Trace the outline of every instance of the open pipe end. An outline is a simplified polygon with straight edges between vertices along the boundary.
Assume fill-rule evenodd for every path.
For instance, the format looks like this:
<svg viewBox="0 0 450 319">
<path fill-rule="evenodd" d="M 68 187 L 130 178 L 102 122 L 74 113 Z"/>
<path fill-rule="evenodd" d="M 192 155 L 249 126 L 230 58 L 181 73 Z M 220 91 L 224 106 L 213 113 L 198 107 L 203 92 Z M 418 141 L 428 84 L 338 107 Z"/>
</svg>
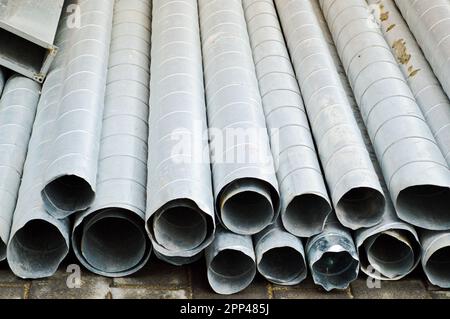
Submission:
<svg viewBox="0 0 450 319">
<path fill-rule="evenodd" d="M 146 261 L 149 254 L 150 244 L 146 234 L 143 220 L 136 215 L 123 209 L 107 209 L 98 212 L 88 221 L 84 224 L 80 248 L 83 256 L 88 264 L 102 274 L 111 275 L 138 270 Z"/>
<path fill-rule="evenodd" d="M 208 224 L 207 218 L 201 210 L 190 205 L 185 205 L 181 204 L 163 209 L 156 213 L 153 219 L 153 231 L 156 241 L 162 246 L 168 250 L 173 251 L 188 251 L 196 248 L 203 244 L 212 230 L 213 226 Z"/>
<path fill-rule="evenodd" d="M 301 253 L 297 250 L 291 247 L 276 247 L 264 253 L 258 265 L 258 271 L 268 280 L 276 284 L 285 285 L 297 284 L 305 278 L 306 278 L 306 267 L 304 259 Z"/>
<path fill-rule="evenodd" d="M 327 217 L 330 213 L 332 209 L 328 201 L 321 196 L 310 194 L 299 196 L 297 196 L 290 202 L 285 211 L 281 216 L 283 225 L 287 231 L 296 236 L 308 238 L 320 233 L 323 229 Z"/>
<path fill-rule="evenodd" d="M 40 278 L 52 276 L 56 271 L 59 265 L 67 254 L 69 249 L 65 239 L 57 227 L 43 220 L 32 220 L 14 234 L 10 241 L 7 251 L 7 257 L 9 265 L 16 276 L 23 278 Z"/>
<path fill-rule="evenodd" d="M 397 200 L 396 206 L 399 217 L 404 220 L 415 226 L 430 230 L 446 230 L 450 229 L 450 188 L 430 185 L 421 185 L 407 188 L 399 193 Z"/>
<path fill-rule="evenodd" d="M 64 218 L 75 212 L 81 211 L 87 209 L 92 203 L 95 197 L 95 193 L 88 182 L 82 178 L 74 175 L 67 175 L 56 179 L 46 185 L 42 192 L 42 197 L 48 212 L 56 218 Z"/>
<path fill-rule="evenodd" d="M 346 289 L 352 281 L 357 280 L 358 273 L 359 261 L 352 256 L 353 255 L 346 251 L 341 251 L 333 252 L 329 251 L 324 253 L 319 260 L 318 260 L 312 265 L 311 269 L 315 283 L 321 285 L 325 290 L 330 291 L 334 289 Z"/>
<path fill-rule="evenodd" d="M 220 294 L 229 295 L 242 291 L 250 285 L 256 273 L 256 266 L 254 260 L 250 257 L 242 252 L 230 249 L 226 249 L 219 252 L 212 260 L 208 268 L 207 275 L 210 285 L 214 291 Z"/>
<path fill-rule="evenodd" d="M 433 242 L 432 246 L 428 248 L 424 255 L 428 257 L 427 259 L 423 261 L 423 267 L 426 274 L 431 283 L 440 287 L 445 288 L 450 288 L 450 234 L 440 237 Z"/>
<path fill-rule="evenodd" d="M 365 187 L 353 188 L 343 196 L 338 202 L 336 206 L 336 214 L 341 223 L 345 226 L 353 230 L 374 226 L 380 222 L 383 216 L 385 207 L 385 199 L 383 193 L 373 188 Z"/>
<path fill-rule="evenodd" d="M 366 246 L 365 252 L 368 263 L 383 276 L 390 279 L 402 278 L 413 270 L 420 255 L 420 245 L 412 234 L 406 231 L 397 231 L 394 233 L 390 231 L 379 234 L 376 238 L 375 238 L 370 246 Z"/>
<path fill-rule="evenodd" d="M 265 182 L 254 179 L 241 181 L 239 180 L 232 183 L 225 189 L 221 197 L 221 207 L 220 214 L 224 225 L 231 231 L 237 234 L 244 235 L 253 235 L 258 233 L 272 223 L 275 213 L 269 189 Z"/>
<path fill-rule="evenodd" d="M 0 240 L 0 261 L 2 261 L 6 259 L 6 252 L 7 244 L 2 240 Z"/>
</svg>

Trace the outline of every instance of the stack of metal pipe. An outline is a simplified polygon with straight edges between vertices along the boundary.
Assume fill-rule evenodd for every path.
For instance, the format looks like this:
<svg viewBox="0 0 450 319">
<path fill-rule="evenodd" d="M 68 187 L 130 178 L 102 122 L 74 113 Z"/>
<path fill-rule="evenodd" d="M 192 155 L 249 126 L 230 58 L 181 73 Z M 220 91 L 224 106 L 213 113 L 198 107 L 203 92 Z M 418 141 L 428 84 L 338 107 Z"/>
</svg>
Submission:
<svg viewBox="0 0 450 319">
<path fill-rule="evenodd" d="M 80 10 L 63 10 L 55 42 L 59 50 L 42 87 L 31 80 L 0 69 L 0 187 L 0 259 L 6 259 L 14 274 L 25 279 L 52 276 L 71 248 L 82 265 L 94 273 L 112 278 L 131 275 L 146 265 L 153 251 L 159 259 L 178 266 L 204 258 L 207 278 L 212 290 L 220 294 L 236 294 L 249 286 L 258 273 L 275 285 L 298 285 L 311 273 L 314 282 L 325 290 L 346 289 L 360 272 L 378 280 L 400 280 L 421 264 L 430 283 L 450 289 L 450 27 L 450 2 L 443 0 L 417 1 L 395 0 L 103 0 L 97 1 L 69 0 L 65 6 L 77 6 Z"/>
</svg>

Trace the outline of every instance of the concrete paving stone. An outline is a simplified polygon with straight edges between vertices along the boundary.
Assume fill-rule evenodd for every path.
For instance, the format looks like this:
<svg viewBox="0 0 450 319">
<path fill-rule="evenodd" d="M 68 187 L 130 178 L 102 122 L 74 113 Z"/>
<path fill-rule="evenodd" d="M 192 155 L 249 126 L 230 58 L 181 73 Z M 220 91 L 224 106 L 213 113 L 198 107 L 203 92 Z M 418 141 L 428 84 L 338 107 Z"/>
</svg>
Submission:
<svg viewBox="0 0 450 319">
<path fill-rule="evenodd" d="M 111 290 L 111 295 L 112 299 L 188 299 L 190 294 L 189 289 L 156 289 L 148 287 L 140 288 L 132 288 L 116 287 L 112 287 Z"/>
<path fill-rule="evenodd" d="M 191 269 L 192 293 L 192 297 L 195 299 L 220 299 L 224 298 L 231 299 L 265 299 L 269 298 L 270 292 L 269 286 L 267 282 L 258 273 L 252 284 L 244 290 L 239 293 L 228 296 L 219 295 L 214 292 L 207 281 L 206 268 L 203 261 L 203 263 L 194 265 Z"/>
<path fill-rule="evenodd" d="M 152 255 L 152 258 L 144 268 L 138 272 L 130 276 L 122 278 L 114 278 L 114 287 L 123 285 L 130 286 L 145 286 L 175 288 L 185 288 L 189 286 L 188 273 L 187 266 L 178 267 L 162 262 Z"/>
<path fill-rule="evenodd" d="M 427 291 L 423 282 L 418 279 L 410 279 L 406 278 L 399 281 L 384 281 L 380 282 L 380 288 L 368 288 L 367 282 L 365 278 L 361 278 L 351 284 L 352 292 L 355 298 L 360 299 L 431 299 L 431 294 Z"/>
<path fill-rule="evenodd" d="M 334 290 L 330 292 L 326 292 L 323 288 L 314 284 L 313 280 L 310 276 L 298 285 L 292 286 L 287 286 L 273 285 L 273 295 L 275 299 L 351 299 L 352 297 L 351 291 L 349 288 L 344 290 Z"/>
<path fill-rule="evenodd" d="M 450 290 L 445 290 L 447 291 L 431 291 L 430 293 L 432 298 L 435 299 L 450 299 Z"/>
<path fill-rule="evenodd" d="M 0 299 L 23 299 L 24 297 L 24 293 L 25 291 L 24 286 L 23 284 L 21 288 L 20 286 L 14 287 L 0 287 Z"/>
<path fill-rule="evenodd" d="M 14 275 L 7 265 L 2 265 L 2 267 L 0 267 L 0 286 L 6 285 L 7 286 L 15 285 L 19 287 L 20 287 L 29 282 L 28 280 L 24 280 L 19 278 Z"/>
<path fill-rule="evenodd" d="M 34 280 L 31 285 L 29 296 L 32 299 L 103 299 L 108 297 L 112 283 L 112 279 L 92 274 L 82 268 L 80 282 L 71 281 L 71 273 L 67 273 L 64 268 L 58 271 L 55 275 L 49 278 Z M 69 285 L 77 284 L 79 283 L 78 287 L 69 288 Z"/>
</svg>

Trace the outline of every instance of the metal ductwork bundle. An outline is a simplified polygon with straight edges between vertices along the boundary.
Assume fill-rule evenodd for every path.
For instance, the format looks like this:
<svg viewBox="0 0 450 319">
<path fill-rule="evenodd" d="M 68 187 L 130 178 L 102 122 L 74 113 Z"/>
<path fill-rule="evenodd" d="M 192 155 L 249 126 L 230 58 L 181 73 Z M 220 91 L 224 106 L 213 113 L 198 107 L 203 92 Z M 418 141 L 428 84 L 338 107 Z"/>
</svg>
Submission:
<svg viewBox="0 0 450 319">
<path fill-rule="evenodd" d="M 20 76 L 12 76 L 6 83 L 3 94 L 0 100 L 0 206 L 0 260 L 6 259 L 6 248 L 9 238 L 13 215 L 15 209 L 26 156 L 39 98 L 41 86 L 30 79 Z"/>
<path fill-rule="evenodd" d="M 395 211 L 389 198 L 386 204 L 385 212 L 380 223 L 372 227 L 359 230 L 355 232 L 355 242 L 357 247 L 362 271 L 369 276 L 378 280 L 399 280 L 414 270 L 418 264 L 421 253 L 417 234 L 414 228 L 408 224 L 401 221 L 397 218 Z M 388 198 L 387 191 L 372 145 L 365 126 L 343 68 L 327 25 L 322 14 L 319 3 L 315 0 L 309 0 L 313 6 L 316 16 L 320 23 L 321 29 L 329 44 L 329 50 L 334 59 L 336 67 L 340 76 L 342 84 L 346 92 L 357 122 L 373 164 L 375 170 L 378 176 L 386 198 Z"/>
<path fill-rule="evenodd" d="M 323 177 L 300 91 L 285 43 L 283 34 L 277 16 L 276 10 L 272 0 L 263 1 L 257 0 L 244 0 L 243 2 L 253 54 L 267 125 L 271 140 L 271 144 L 281 195 L 281 218 L 285 228 L 295 236 L 304 237 L 309 237 L 321 232 L 327 217 L 331 212 L 332 208 Z"/>
<path fill-rule="evenodd" d="M 56 43 L 60 49 L 44 84 L 38 106 L 23 172 L 23 176 L 13 220 L 7 251 L 8 264 L 15 275 L 22 278 L 41 278 L 53 275 L 69 250 L 70 223 L 68 219 L 56 219 L 47 213 L 41 195 L 41 191 L 43 184 L 44 171 L 47 166 L 46 155 L 50 150 L 52 138 L 51 128 L 58 112 L 58 102 L 62 94 L 63 88 L 64 71 L 66 66 L 66 56 L 70 50 L 69 40 L 77 30 L 67 26 L 68 13 L 61 20 L 56 39 Z"/>
<path fill-rule="evenodd" d="M 280 220 L 277 221 L 258 234 L 254 236 L 255 251 L 257 268 L 260 274 L 264 276 L 269 281 L 275 284 L 282 285 L 296 285 L 303 281 L 307 276 L 307 268 L 304 250 L 302 241 L 285 230 Z"/>
<path fill-rule="evenodd" d="M 346 227 L 353 229 L 375 225 L 381 220 L 385 204 L 385 200 L 381 187 L 360 133 L 343 86 L 318 21 L 315 17 L 314 9 L 309 1 L 301 0 L 292 1 L 275 1 L 303 96 L 325 175 L 338 219 Z"/>
<path fill-rule="evenodd" d="M 151 97 L 148 181 L 148 200 L 146 220 L 146 226 L 155 250 L 161 258 L 174 264 L 182 264 L 192 262 L 213 241 L 215 229 L 214 207 L 207 135 L 207 127 L 203 80 L 202 57 L 197 2 L 193 0 L 154 0 L 153 4 L 152 61 Z"/>
<path fill-rule="evenodd" d="M 380 30 L 369 25 L 371 14 L 364 0 L 337 1 L 333 0 L 321 0 L 321 5 L 352 87 L 373 144 L 398 215 L 402 220 L 423 228 L 438 230 L 450 228 L 450 172 L 446 162 L 405 79 Z M 398 106 L 392 109 L 392 105 Z"/>
<path fill-rule="evenodd" d="M 57 116 L 51 129 L 53 136 L 48 156 L 48 165 L 45 170 L 44 183 L 42 195 L 47 211 L 56 218 L 64 218 L 78 211 L 87 209 L 93 202 L 95 195 L 97 171 L 107 71 L 111 34 L 114 0 L 107 0 L 89 1 L 79 0 L 72 3 L 79 6 L 80 18 L 80 25 L 68 40 L 69 52 L 67 53 L 63 81 L 63 92 L 58 103 Z"/>
<path fill-rule="evenodd" d="M 422 267 L 427 277 L 432 284 L 444 288 L 450 288 L 450 232 L 446 231 L 435 232 L 422 230 L 420 233 L 420 239 L 422 246 Z"/>
<path fill-rule="evenodd" d="M 233 294 L 242 291 L 250 285 L 256 274 L 256 259 L 251 236 L 235 234 L 226 230 L 222 227 L 218 226 L 214 240 L 210 246 L 206 248 L 205 255 L 208 281 L 213 290 L 217 293 L 225 295 Z"/>
<path fill-rule="evenodd" d="M 199 5 L 204 67 L 205 86 L 207 101 L 208 122 L 210 130 L 213 179 L 217 214 L 223 225 L 233 232 L 246 235 L 256 234 L 275 221 L 280 210 L 278 186 L 266 125 L 244 14 L 241 1 L 213 0 L 200 0 Z"/>
<path fill-rule="evenodd" d="M 400 10 L 410 29 L 424 53 L 446 93 L 450 99 L 450 4 L 448 0 L 430 0 L 424 1 L 412 0 L 394 0 Z"/>
<path fill-rule="evenodd" d="M 77 216 L 72 235 L 72 246 L 76 255 L 82 264 L 92 272 L 106 276 L 118 277 L 132 274 L 142 268 L 148 260 L 151 252 L 151 244 L 146 232 L 144 220 L 146 210 L 147 156 L 150 68 L 151 5 L 148 1 L 138 0 L 116 0 L 114 9 L 111 48 L 109 58 L 109 63 L 98 168 L 96 197 L 91 207 Z"/>
<path fill-rule="evenodd" d="M 450 102 L 429 64 L 418 45 L 407 24 L 402 17 L 395 4 L 394 0 L 369 0 L 368 2 L 374 12 L 375 17 L 380 23 L 382 32 L 392 51 L 415 97 L 418 104 L 421 109 L 430 128 L 446 160 L 448 165 L 450 165 Z"/>
<path fill-rule="evenodd" d="M 334 289 L 346 289 L 353 281 L 357 279 L 359 271 L 359 261 L 357 251 L 351 234 L 349 230 L 342 226 L 333 213 L 329 217 L 326 222 L 325 227 L 322 233 L 310 238 L 306 245 L 306 254 L 308 263 L 314 282 L 318 285 L 322 286 L 326 291 L 330 291 Z"/>
</svg>

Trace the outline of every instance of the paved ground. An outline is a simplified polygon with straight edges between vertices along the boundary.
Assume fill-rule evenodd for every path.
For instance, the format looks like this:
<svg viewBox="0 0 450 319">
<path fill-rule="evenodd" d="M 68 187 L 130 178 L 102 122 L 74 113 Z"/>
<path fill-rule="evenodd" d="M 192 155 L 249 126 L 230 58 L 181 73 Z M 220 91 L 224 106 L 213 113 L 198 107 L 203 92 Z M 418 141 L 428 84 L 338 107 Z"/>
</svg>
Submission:
<svg viewBox="0 0 450 319">
<path fill-rule="evenodd" d="M 91 274 L 85 270 L 81 268 L 81 288 L 68 288 L 67 282 L 72 283 L 74 277 L 65 270 L 72 260 L 66 261 L 56 275 L 51 278 L 31 281 L 18 279 L 12 275 L 5 263 L 0 266 L 0 298 L 23 298 L 27 299 L 40 298 L 44 299 L 61 298 L 67 299 L 92 298 L 100 299 L 141 298 L 222 298 L 212 292 L 206 280 L 206 270 L 203 262 L 198 262 L 190 266 L 180 267 L 171 266 L 158 261 L 153 256 L 151 261 L 147 267 L 138 273 L 128 278 L 114 279 L 105 278 Z M 366 279 L 363 275 L 346 290 L 327 293 L 313 284 L 310 278 L 298 286 L 292 287 L 285 287 L 269 284 L 258 275 L 252 285 L 244 291 L 228 298 L 243 299 L 251 298 L 262 299 L 281 299 L 288 298 L 295 299 L 326 298 L 354 298 L 358 299 L 373 298 L 418 298 L 422 299 L 437 298 L 450 298 L 450 292 L 432 286 L 424 279 L 422 272 L 418 270 L 408 278 L 398 282 L 383 282 L 380 289 L 368 289 Z"/>
</svg>

